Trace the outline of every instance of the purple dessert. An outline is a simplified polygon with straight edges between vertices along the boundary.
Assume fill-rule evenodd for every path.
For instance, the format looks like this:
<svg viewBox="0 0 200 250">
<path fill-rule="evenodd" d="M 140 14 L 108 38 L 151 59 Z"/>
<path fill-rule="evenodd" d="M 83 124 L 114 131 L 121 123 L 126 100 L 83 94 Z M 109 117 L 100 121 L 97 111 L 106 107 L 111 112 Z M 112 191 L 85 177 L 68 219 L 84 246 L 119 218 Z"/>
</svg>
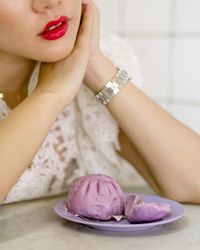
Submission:
<svg viewBox="0 0 200 250">
<path fill-rule="evenodd" d="M 162 219 L 171 213 L 170 205 L 168 204 L 158 204 L 154 202 L 148 203 L 145 202 L 140 199 L 137 195 L 133 194 L 129 194 L 127 197 L 125 207 L 125 214 L 127 218 L 130 222 L 137 222 L 135 223 L 142 222 L 150 222 L 160 220 Z"/>
<path fill-rule="evenodd" d="M 108 176 L 101 174 L 92 174 L 83 176 L 75 180 L 70 187 L 66 202 L 68 209 L 77 214 L 83 216 L 94 219 L 107 220 L 111 219 L 113 215 L 123 215 L 125 206 L 124 195 L 122 190 L 118 183 L 112 178 Z"/>
</svg>

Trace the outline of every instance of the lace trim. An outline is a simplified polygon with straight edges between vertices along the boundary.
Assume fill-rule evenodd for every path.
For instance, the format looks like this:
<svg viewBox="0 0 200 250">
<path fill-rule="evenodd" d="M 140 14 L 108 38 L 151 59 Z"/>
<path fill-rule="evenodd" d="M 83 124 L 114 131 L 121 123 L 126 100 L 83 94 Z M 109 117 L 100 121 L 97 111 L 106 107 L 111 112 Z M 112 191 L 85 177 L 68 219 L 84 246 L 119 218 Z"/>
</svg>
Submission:
<svg viewBox="0 0 200 250">
<path fill-rule="evenodd" d="M 90 173 L 104 173 L 109 175 L 118 180 L 121 184 L 130 182 L 139 180 L 138 174 L 133 170 L 128 162 L 116 153 L 120 148 L 118 138 L 119 128 L 117 123 L 105 106 L 99 103 L 92 92 L 84 85 L 82 85 L 74 101 L 58 116 L 49 133 L 38 152 L 33 159 L 30 165 L 11 190 L 8 195 L 4 203 L 30 199 L 58 194 L 66 192 L 72 181 L 78 177 Z M 112 35 L 104 35 L 100 41 L 100 45 L 104 54 L 113 61 L 114 64 L 122 67 L 132 74 L 134 83 L 141 88 L 142 78 L 140 72 L 140 67 L 138 59 L 133 49 L 123 40 L 114 34 Z M 38 63 L 31 77 L 28 89 L 29 96 L 33 92 L 37 84 L 39 72 L 40 63 Z M 0 120 L 2 120 L 10 111 L 5 102 L 0 99 Z"/>
</svg>

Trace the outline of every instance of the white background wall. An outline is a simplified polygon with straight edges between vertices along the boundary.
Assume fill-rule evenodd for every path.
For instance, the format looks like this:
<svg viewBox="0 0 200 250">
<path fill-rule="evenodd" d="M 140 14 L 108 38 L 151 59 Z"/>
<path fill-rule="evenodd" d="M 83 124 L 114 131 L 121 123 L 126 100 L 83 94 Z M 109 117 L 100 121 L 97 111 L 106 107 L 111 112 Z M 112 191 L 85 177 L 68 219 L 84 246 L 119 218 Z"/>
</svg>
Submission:
<svg viewBox="0 0 200 250">
<path fill-rule="evenodd" d="M 106 31 L 116 32 L 125 38 L 136 49 L 141 61 L 142 71 L 144 78 L 144 92 L 172 114 L 200 134 L 200 0 L 95 0 L 101 12 L 101 26 L 102 32 Z"/>
</svg>

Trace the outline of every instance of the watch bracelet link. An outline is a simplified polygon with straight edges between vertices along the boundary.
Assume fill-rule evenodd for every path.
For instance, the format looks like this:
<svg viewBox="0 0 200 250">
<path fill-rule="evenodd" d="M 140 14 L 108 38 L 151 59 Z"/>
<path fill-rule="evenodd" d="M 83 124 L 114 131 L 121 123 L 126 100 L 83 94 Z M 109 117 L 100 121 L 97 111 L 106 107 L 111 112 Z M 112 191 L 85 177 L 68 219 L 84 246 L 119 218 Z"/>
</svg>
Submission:
<svg viewBox="0 0 200 250">
<path fill-rule="evenodd" d="M 112 98 L 118 94 L 122 86 L 126 84 L 128 81 L 132 79 L 131 75 L 129 75 L 126 71 L 122 69 L 118 66 L 116 66 L 117 71 L 115 75 L 113 77 L 104 87 L 100 92 L 95 95 L 98 100 L 99 101 L 103 104 L 106 105 L 110 102 Z"/>
</svg>

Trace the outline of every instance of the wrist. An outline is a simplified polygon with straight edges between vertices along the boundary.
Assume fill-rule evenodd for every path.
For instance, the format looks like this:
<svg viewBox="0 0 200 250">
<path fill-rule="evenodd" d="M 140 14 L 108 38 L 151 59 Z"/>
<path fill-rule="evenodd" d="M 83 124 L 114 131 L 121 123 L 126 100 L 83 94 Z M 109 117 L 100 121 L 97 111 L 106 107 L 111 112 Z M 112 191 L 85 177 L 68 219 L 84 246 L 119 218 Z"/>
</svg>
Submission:
<svg viewBox="0 0 200 250">
<path fill-rule="evenodd" d="M 88 65 L 83 81 L 85 85 L 89 88 L 96 94 L 104 87 L 107 82 L 111 80 L 113 76 L 117 71 L 117 70 L 113 63 L 100 52 L 97 54 L 96 54 L 92 61 L 89 62 Z"/>
<path fill-rule="evenodd" d="M 123 86 L 132 78 L 126 71 L 117 66 L 117 68 L 116 66 L 117 72 L 113 77 L 96 96 L 104 105 L 107 105 L 112 100 L 114 96 L 118 95 L 118 94 Z"/>
</svg>

